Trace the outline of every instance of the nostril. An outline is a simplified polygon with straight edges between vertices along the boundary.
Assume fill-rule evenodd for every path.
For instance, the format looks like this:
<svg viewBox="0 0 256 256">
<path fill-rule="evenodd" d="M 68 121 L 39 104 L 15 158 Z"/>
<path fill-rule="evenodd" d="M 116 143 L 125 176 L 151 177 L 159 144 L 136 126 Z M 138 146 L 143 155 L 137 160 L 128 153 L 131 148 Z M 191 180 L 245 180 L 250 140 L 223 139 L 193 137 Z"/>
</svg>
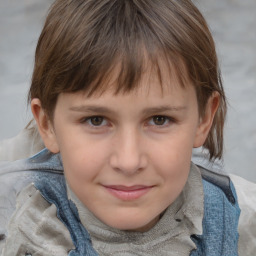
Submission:
<svg viewBox="0 0 256 256">
<path fill-rule="evenodd" d="M 4 234 L 0 234 L 0 241 L 4 240 L 6 237 Z"/>
</svg>

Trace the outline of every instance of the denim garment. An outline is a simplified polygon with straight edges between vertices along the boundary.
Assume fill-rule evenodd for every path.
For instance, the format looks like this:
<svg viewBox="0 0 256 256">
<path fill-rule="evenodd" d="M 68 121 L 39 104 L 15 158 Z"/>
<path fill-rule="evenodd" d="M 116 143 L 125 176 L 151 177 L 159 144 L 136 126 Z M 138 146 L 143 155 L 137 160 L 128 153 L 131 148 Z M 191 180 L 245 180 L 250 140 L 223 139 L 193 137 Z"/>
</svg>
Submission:
<svg viewBox="0 0 256 256">
<path fill-rule="evenodd" d="M 230 187 L 234 197 L 235 201 L 231 200 L 229 201 L 224 193 L 218 187 L 211 183 L 203 180 L 204 194 L 204 207 L 203 230 L 203 235 L 201 236 L 196 235 L 191 238 L 197 244 L 197 250 L 192 252 L 190 256 L 201 256 L 205 255 L 210 256 L 238 256 L 238 223 L 240 212 L 234 187 L 230 181 Z"/>
<path fill-rule="evenodd" d="M 64 223 L 68 229 L 76 249 L 69 252 L 69 256 L 83 256 L 87 255 L 91 256 L 98 255 L 92 247 L 89 235 L 80 222 L 76 207 L 67 197 L 65 180 L 63 174 L 61 160 L 59 155 L 52 155 L 48 150 L 44 150 L 35 156 L 27 160 L 21 160 L 19 164 L 16 163 L 13 167 L 13 171 L 17 172 L 17 166 L 20 171 L 29 170 L 32 172 L 26 171 L 26 175 L 21 176 L 20 184 L 16 183 L 19 187 L 25 183 L 34 182 L 36 187 L 47 201 L 55 204 L 58 210 L 58 218 Z M 204 256 L 202 255 L 213 256 L 219 255 L 228 256 L 237 256 L 238 233 L 237 230 L 239 214 L 239 209 L 234 188 L 231 182 L 228 197 L 218 185 L 213 184 L 214 180 L 206 181 L 207 177 L 203 180 L 205 205 L 204 206 L 203 235 L 194 235 L 192 238 L 198 249 L 191 252 L 191 256 Z M 11 173 L 10 165 L 7 172 Z"/>
<path fill-rule="evenodd" d="M 76 249 L 69 252 L 68 256 L 82 256 L 86 255 L 90 256 L 94 256 L 98 255 L 92 246 L 89 234 L 86 230 L 81 223 L 79 218 L 78 211 L 74 203 L 70 200 L 68 200 L 67 195 L 65 179 L 63 175 L 54 178 L 44 177 L 36 182 L 35 186 L 41 193 L 46 200 L 51 203 L 57 205 L 57 215 L 59 219 L 63 222 L 68 229 L 71 235 L 72 240 Z"/>
</svg>

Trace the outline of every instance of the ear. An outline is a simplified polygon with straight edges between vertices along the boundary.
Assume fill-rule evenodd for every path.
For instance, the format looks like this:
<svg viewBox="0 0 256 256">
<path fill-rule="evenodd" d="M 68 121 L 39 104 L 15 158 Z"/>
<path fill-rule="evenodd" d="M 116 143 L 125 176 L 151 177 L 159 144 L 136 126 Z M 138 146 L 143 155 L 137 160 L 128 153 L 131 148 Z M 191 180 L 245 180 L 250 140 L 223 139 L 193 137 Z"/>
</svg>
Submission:
<svg viewBox="0 0 256 256">
<path fill-rule="evenodd" d="M 45 111 L 42 108 L 40 100 L 36 98 L 33 98 L 31 102 L 31 109 L 34 117 L 37 123 L 37 126 L 40 134 L 45 146 L 53 153 L 57 153 L 59 152 L 59 148 L 54 130 L 54 129 L 53 125 Z"/>
<path fill-rule="evenodd" d="M 199 124 L 197 128 L 196 135 L 194 143 L 194 148 L 201 147 L 204 143 L 207 137 L 212 125 L 214 117 L 219 105 L 219 99 L 220 97 L 218 92 L 214 92 L 208 100 L 208 101 L 206 105 L 204 116 L 201 117 L 200 120 Z"/>
</svg>

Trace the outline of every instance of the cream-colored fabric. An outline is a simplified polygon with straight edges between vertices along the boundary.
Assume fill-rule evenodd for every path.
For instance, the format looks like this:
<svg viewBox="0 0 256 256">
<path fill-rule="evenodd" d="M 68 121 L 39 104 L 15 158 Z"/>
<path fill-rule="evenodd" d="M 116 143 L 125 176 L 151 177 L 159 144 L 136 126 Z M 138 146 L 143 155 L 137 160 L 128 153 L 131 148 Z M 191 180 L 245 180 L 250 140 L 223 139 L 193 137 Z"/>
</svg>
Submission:
<svg viewBox="0 0 256 256">
<path fill-rule="evenodd" d="M 244 256 L 252 256 L 256 255 L 256 184 L 248 181 L 238 176 L 234 175 L 230 175 L 231 179 L 233 182 L 236 189 L 239 204 L 241 211 L 238 230 L 239 228 L 239 255 Z"/>
<path fill-rule="evenodd" d="M 69 232 L 61 221 L 57 217 L 57 210 L 55 205 L 49 203 L 43 198 L 38 190 L 31 184 L 24 190 L 20 194 L 17 199 L 17 209 L 10 222 L 8 229 L 8 237 L 2 252 L 2 256 L 19 256 L 23 255 L 44 256 L 63 256 L 68 255 L 68 251 L 74 248 Z"/>
<path fill-rule="evenodd" d="M 44 145 L 41 139 L 37 129 L 36 126 L 35 121 L 33 121 L 29 123 L 27 127 L 20 132 L 16 137 L 4 140 L 0 142 L 0 161 L 14 161 L 20 159 L 27 158 L 35 154 L 44 148 Z"/>
<path fill-rule="evenodd" d="M 93 246 L 100 256 L 132 256 L 136 255 L 147 256 L 163 255 L 174 256 L 188 256 L 192 250 L 196 248 L 196 247 L 190 237 L 193 234 L 202 234 L 202 228 L 203 210 L 204 206 L 203 202 L 204 198 L 202 181 L 200 173 L 197 167 L 192 164 L 188 181 L 182 193 L 176 200 L 165 212 L 160 220 L 153 228 L 148 231 L 143 233 L 137 232 L 122 231 L 117 229 L 111 228 L 103 223 L 92 214 L 79 200 L 72 191 L 68 187 L 68 197 L 76 204 L 82 224 L 87 228 L 92 240 Z"/>
</svg>

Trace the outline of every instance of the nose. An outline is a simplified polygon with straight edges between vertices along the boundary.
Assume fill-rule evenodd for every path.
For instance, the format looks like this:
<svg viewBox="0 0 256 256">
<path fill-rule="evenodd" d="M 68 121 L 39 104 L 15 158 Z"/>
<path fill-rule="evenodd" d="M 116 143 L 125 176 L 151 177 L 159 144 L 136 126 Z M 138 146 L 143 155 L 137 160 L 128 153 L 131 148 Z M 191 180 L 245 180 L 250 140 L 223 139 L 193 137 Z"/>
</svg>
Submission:
<svg viewBox="0 0 256 256">
<path fill-rule="evenodd" d="M 110 162 L 111 167 L 116 170 L 122 172 L 126 175 L 131 175 L 146 168 L 147 164 L 147 160 L 146 153 L 143 149 L 143 145 L 141 136 L 138 132 L 130 130 L 124 132 L 116 137 L 115 142 L 113 146 L 113 154 L 111 155 Z"/>
</svg>

